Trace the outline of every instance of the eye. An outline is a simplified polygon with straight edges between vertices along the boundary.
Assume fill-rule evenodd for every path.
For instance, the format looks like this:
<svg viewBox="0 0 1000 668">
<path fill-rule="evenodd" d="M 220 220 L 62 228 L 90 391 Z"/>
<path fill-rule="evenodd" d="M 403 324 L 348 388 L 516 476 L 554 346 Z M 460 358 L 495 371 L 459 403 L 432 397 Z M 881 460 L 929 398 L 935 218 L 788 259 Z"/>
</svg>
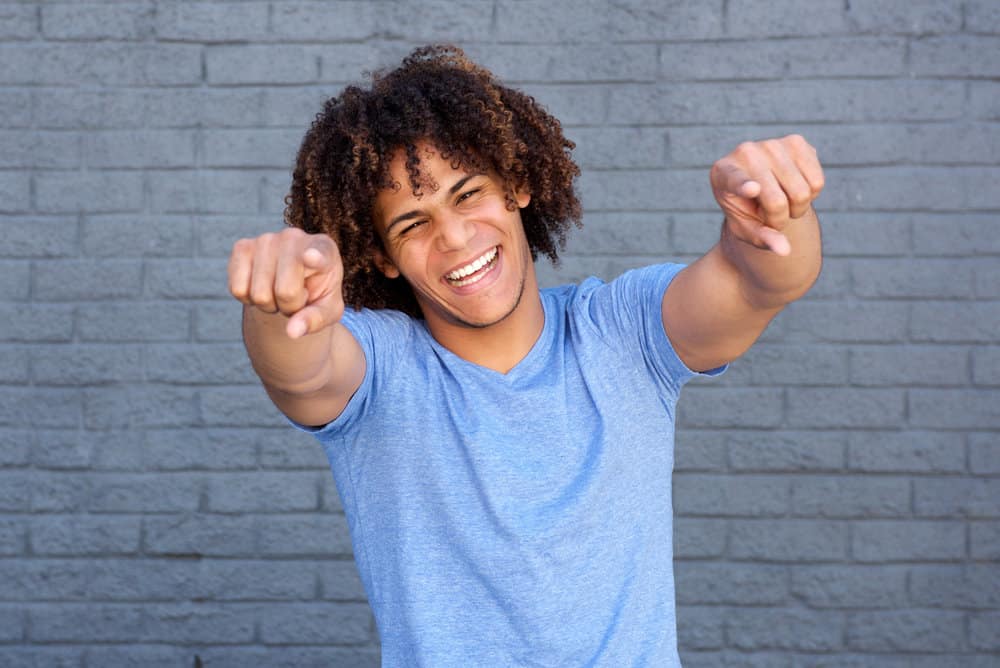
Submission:
<svg viewBox="0 0 1000 668">
<path fill-rule="evenodd" d="M 399 232 L 397 236 L 404 236 L 410 233 L 423 224 L 427 221 L 421 220 L 416 220 L 403 228 Z"/>
<path fill-rule="evenodd" d="M 461 203 L 467 200 L 472 196 L 481 192 L 481 188 L 477 188 L 470 190 L 463 193 L 457 198 L 456 203 Z"/>
</svg>

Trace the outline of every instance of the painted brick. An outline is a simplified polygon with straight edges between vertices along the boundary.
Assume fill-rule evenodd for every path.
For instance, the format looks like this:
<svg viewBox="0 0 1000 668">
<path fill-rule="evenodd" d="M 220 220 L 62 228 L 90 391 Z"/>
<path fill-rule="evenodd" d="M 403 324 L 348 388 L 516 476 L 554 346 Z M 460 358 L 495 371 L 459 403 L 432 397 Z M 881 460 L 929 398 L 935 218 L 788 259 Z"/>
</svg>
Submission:
<svg viewBox="0 0 1000 668">
<path fill-rule="evenodd" d="M 954 298 L 971 294 L 973 274 L 973 263 L 951 260 L 914 260 L 906 259 L 892 260 L 884 259 L 855 260 L 852 264 L 852 273 L 856 295 L 867 298 L 923 297 L 930 298 Z M 946 275 L 948 280 L 941 280 Z"/>
<path fill-rule="evenodd" d="M 258 126 L 261 122 L 264 90 L 248 88 L 175 88 L 152 90 L 144 93 L 141 100 L 142 113 L 148 127 L 163 128 L 239 127 Z M 129 127 L 128 123 L 118 123 L 119 126 Z"/>
<path fill-rule="evenodd" d="M 298 46 L 281 46 L 240 45 L 209 47 L 206 52 L 206 74 L 209 85 L 232 84 L 293 84 L 317 81 L 319 74 L 319 58 L 316 52 L 309 48 Z"/>
<path fill-rule="evenodd" d="M 996 332 L 1000 330 L 1000 304 L 988 302 L 950 302 L 920 301 L 912 306 L 911 335 L 913 340 L 923 342 L 952 342 L 989 343 L 996 340 Z"/>
<path fill-rule="evenodd" d="M 374 47 L 352 44 L 324 46 L 320 53 L 319 68 L 319 80 L 326 82 L 353 82 L 358 80 L 361 72 L 374 70 L 379 64 L 378 52 Z"/>
<path fill-rule="evenodd" d="M 136 297 L 140 294 L 142 286 L 142 267 L 140 262 L 131 260 L 62 260 L 56 261 L 36 262 L 33 267 L 32 293 L 37 299 L 45 301 L 68 301 L 110 299 Z"/>
<path fill-rule="evenodd" d="M 750 364 L 752 383 L 763 385 L 842 385 L 846 383 L 848 374 L 846 351 L 817 345 L 808 346 L 798 345 L 769 345 L 759 344 L 744 355 L 743 361 Z"/>
<path fill-rule="evenodd" d="M 677 624 L 678 642 L 681 658 L 685 666 L 694 665 L 687 650 L 695 650 L 718 649 L 724 647 L 724 621 L 717 607 L 697 607 L 689 605 L 677 607 Z"/>
<path fill-rule="evenodd" d="M 849 618 L 846 630 L 847 644 L 852 649 L 889 652 L 901 650 L 931 652 L 937 653 L 964 649 L 964 616 L 962 612 L 946 611 L 904 610 L 898 611 L 860 612 Z"/>
<path fill-rule="evenodd" d="M 34 349 L 30 355 L 32 374 L 36 384 L 49 385 L 93 385 L 123 382 L 136 382 L 142 380 L 142 352 L 139 348 L 116 345 L 74 345 L 61 347 L 53 350 L 51 346 Z"/>
<path fill-rule="evenodd" d="M 674 555 L 678 560 L 717 557 L 722 557 L 725 550 L 727 528 L 728 524 L 726 520 L 720 519 L 676 517 L 674 521 Z"/>
<path fill-rule="evenodd" d="M 847 21 L 853 29 L 861 32 L 917 34 L 958 32 L 962 26 L 962 9 L 960 5 L 936 2 L 932 0 L 917 0 L 906 3 L 887 3 L 876 0 L 852 0 L 847 6 Z"/>
<path fill-rule="evenodd" d="M 786 567 L 766 564 L 722 564 L 706 562 L 679 562 L 675 569 L 675 579 L 677 583 L 677 604 L 775 605 L 784 602 L 788 596 L 788 575 Z"/>
<path fill-rule="evenodd" d="M 994 260 L 983 260 L 973 263 L 974 270 L 975 296 L 982 298 L 993 298 L 1000 297 L 1000 265 Z"/>
<path fill-rule="evenodd" d="M 77 308 L 76 319 L 78 334 L 83 341 L 108 342 L 173 341 L 188 340 L 190 333 L 191 321 L 190 308 L 187 304 L 147 301 L 92 304 Z"/>
<path fill-rule="evenodd" d="M 537 82 L 628 81 L 655 81 L 657 77 L 657 50 L 654 44 L 576 45 L 518 45 L 494 45 L 475 47 L 470 55 L 478 61 L 488 65 L 493 64 L 492 71 L 502 80 L 515 84 L 531 81 Z"/>
<path fill-rule="evenodd" d="M 674 471 L 724 471 L 726 467 L 726 440 L 727 431 L 680 429 L 675 439 L 675 454 Z"/>
<path fill-rule="evenodd" d="M 287 425 L 287 422 L 278 410 L 268 398 L 260 386 L 245 386 L 247 387 L 205 388 L 198 391 L 198 398 L 203 423 L 208 426 L 271 427 Z"/>
<path fill-rule="evenodd" d="M 899 76 L 904 72 L 905 40 L 879 36 L 824 39 L 793 39 L 770 42 L 733 40 L 724 42 L 683 42 L 662 44 L 660 51 L 660 72 L 662 77 L 669 80 L 741 80 L 751 73 L 753 79 L 775 79 L 813 77 L 880 76 Z M 742 19 L 734 17 L 733 24 L 742 25 Z"/>
<path fill-rule="evenodd" d="M 1000 38 L 992 36 L 949 35 L 945 37 L 930 37 L 913 40 L 910 45 L 908 66 L 915 76 L 953 76 L 990 78 L 1000 76 L 1000 58 L 982 56 L 993 53 L 1000 49 Z"/>
<path fill-rule="evenodd" d="M 899 566 L 867 566 L 852 563 L 851 565 L 807 566 L 792 568 L 791 592 L 812 608 L 899 608 L 908 605 L 907 588 L 907 569 Z"/>
<path fill-rule="evenodd" d="M 25 627 L 25 616 L 24 611 L 5 607 L 0 607 L 0 641 L 9 642 L 21 641 L 26 636 Z"/>
<path fill-rule="evenodd" d="M 111 128 L 119 129 L 141 127 L 147 112 L 146 94 L 141 89 L 124 88 L 88 90 L 82 89 L 47 88 L 34 91 L 32 108 L 35 125 L 40 128 L 67 129 Z"/>
<path fill-rule="evenodd" d="M 160 429 L 147 431 L 142 445 L 143 463 L 148 469 L 168 471 L 228 470 L 254 469 L 257 465 L 257 451 L 263 437 L 258 431 L 241 429 L 226 430 L 204 429 L 193 430 L 182 428 L 178 429 Z"/>
<path fill-rule="evenodd" d="M 30 476 L 20 472 L 8 471 L 0 471 L 0 479 L 4 484 L 0 492 L 0 512 L 23 512 L 31 509 L 31 498 L 33 491 L 31 485 L 32 480 Z"/>
<path fill-rule="evenodd" d="M 330 90 L 330 86 L 283 86 L 279 89 L 263 88 L 256 93 L 255 104 L 259 110 L 258 119 L 251 123 L 239 124 L 245 126 L 284 127 L 298 130 L 303 134 L 317 113 L 322 109 L 323 105 L 335 91 Z M 234 123 L 217 124 L 221 126 L 234 126 Z"/>
<path fill-rule="evenodd" d="M 993 652 L 993 659 L 1000 648 L 1000 613 L 993 612 L 974 613 L 969 616 L 969 633 L 970 643 L 973 648 Z"/>
<path fill-rule="evenodd" d="M 34 554 L 67 556 L 135 554 L 138 550 L 140 538 L 139 534 L 140 524 L 140 517 L 97 517 L 80 515 L 68 516 L 40 516 L 33 521 L 30 530 L 30 545 Z"/>
<path fill-rule="evenodd" d="M 222 302 L 199 304 L 195 307 L 195 339 L 199 341 L 220 342 L 242 341 L 242 335 L 241 317 L 243 307 L 239 302 L 232 300 L 228 302 Z"/>
<path fill-rule="evenodd" d="M 31 509 L 36 512 L 48 512 L 77 513 L 86 508 L 93 488 L 93 478 L 87 475 L 83 475 L 78 471 L 46 471 L 35 479 L 31 491 Z"/>
<path fill-rule="evenodd" d="M 739 389 L 699 387 L 691 387 L 685 391 L 685 401 L 678 406 L 678 425 L 685 427 L 719 427 L 738 426 L 746 428 L 753 427 L 774 427 L 782 422 L 782 393 L 780 388 L 753 388 Z"/>
<path fill-rule="evenodd" d="M 77 430 L 38 430 L 37 435 L 38 447 L 32 448 L 32 463 L 36 468 L 54 470 L 83 470 L 90 467 L 93 456 L 93 440 L 88 438 L 86 434 Z"/>
<path fill-rule="evenodd" d="M 996 609 L 1000 608 L 1000 565 L 940 566 L 912 567 L 909 580 L 910 597 L 914 605 L 921 607 L 953 609 L 957 608 Z"/>
<path fill-rule="evenodd" d="M 969 374 L 968 351 L 965 347 L 923 345 L 919 346 L 855 346 L 850 349 L 850 379 L 852 384 L 866 386 L 955 386 L 968 384 Z"/>
<path fill-rule="evenodd" d="M 670 206 L 681 209 L 696 210 L 710 208 L 715 208 L 707 178 L 701 170 L 670 171 L 654 170 L 615 170 L 611 171 L 589 171 L 583 174 L 579 180 L 581 201 L 587 210 L 663 210 L 665 203 L 663 193 L 671 193 Z"/>
<path fill-rule="evenodd" d="M 23 258 L 39 258 L 62 257 L 74 255 L 78 252 L 78 226 L 75 217 L 23 216 L 0 217 L 0 232 L 3 236 L 4 243 L 0 250 L 0 256 Z"/>
<path fill-rule="evenodd" d="M 350 561 L 337 561 L 325 560 L 322 564 L 319 573 L 322 593 L 320 597 L 326 600 L 351 601 L 366 601 L 366 595 L 355 564 Z"/>
<path fill-rule="evenodd" d="M 37 441 L 34 430 L 20 429 L 0 429 L 0 467 L 4 468 L 28 466 L 29 460 L 29 452 L 35 450 Z"/>
<path fill-rule="evenodd" d="M 192 511 L 198 508 L 204 484 L 200 477 L 183 474 L 171 474 L 158 473 L 151 475 L 102 474 L 99 479 L 100 484 L 96 485 L 90 497 L 88 506 L 90 510 L 97 512 L 115 513 L 130 512 L 179 512 Z"/>
<path fill-rule="evenodd" d="M 0 518 L 0 555 L 7 556 L 17 556 L 25 553 L 27 544 L 27 524 L 25 520 L 18 518 Z M 6 600 L 10 597 L 5 593 L 2 598 Z M 9 582 L 6 578 L 4 582 Z M 16 563 L 12 561 L 9 563 Z"/>
<path fill-rule="evenodd" d="M 7 385 L 27 385 L 31 376 L 29 366 L 29 362 L 26 350 L 13 347 L 4 347 L 0 349 L 0 383 Z"/>
<path fill-rule="evenodd" d="M 118 386 L 84 391 L 84 421 L 88 429 L 152 428 L 190 426 L 197 424 L 198 418 L 196 400 L 191 391 L 172 387 L 133 385 L 135 386 Z"/>
<path fill-rule="evenodd" d="M 630 127 L 613 127 L 587 128 L 570 128 L 566 132 L 567 137 L 576 143 L 576 148 L 573 153 L 574 158 L 581 167 L 597 169 L 620 168 L 632 169 L 657 168 L 665 166 L 666 158 L 667 135 L 665 130 L 660 128 Z"/>
<path fill-rule="evenodd" d="M 730 523 L 729 552 L 731 557 L 742 560 L 749 560 L 804 563 L 815 562 L 842 561 L 846 558 L 848 545 L 848 526 L 844 521 L 821 520 L 760 520 L 754 519 Z"/>
<path fill-rule="evenodd" d="M 27 91 L 21 91 L 5 88 L 4 95 L 0 97 L 0 128 L 22 128 L 30 126 L 34 119 L 32 112 L 32 95 Z M 11 5 L 0 6 L 0 12 L 6 11 Z"/>
<path fill-rule="evenodd" d="M 1000 8 L 990 0 L 969 0 L 965 5 L 965 13 L 966 31 L 971 32 L 996 33 L 1000 32 Z"/>
<path fill-rule="evenodd" d="M 1000 478 L 974 478 L 970 479 L 950 478 L 922 478 L 914 481 L 914 510 L 917 515 L 927 517 L 954 517 L 958 516 L 979 517 L 1000 517 Z"/>
<path fill-rule="evenodd" d="M 32 388 L 10 388 L 0 387 L 0 426 L 9 426 L 21 428 L 29 426 L 59 428 L 77 427 L 80 421 L 81 401 L 79 394 L 73 390 Z M 39 410 L 39 406 L 46 406 L 45 410 Z"/>
<path fill-rule="evenodd" d="M 993 428 L 1000 427 L 1000 390 L 937 390 L 922 389 L 909 391 L 908 407 L 911 425 L 938 428 Z"/>
<path fill-rule="evenodd" d="M 0 213 L 14 213 L 25 212 L 31 209 L 31 187 L 29 174 L 16 172 L 0 172 Z"/>
<path fill-rule="evenodd" d="M 85 136 L 83 144 L 83 155 L 85 163 L 90 167 L 107 168 L 169 168 L 193 166 L 195 161 L 195 136 L 192 131 L 172 130 L 122 131 L 92 132 Z"/>
<path fill-rule="evenodd" d="M 1000 444 L 997 440 L 994 433 L 969 434 L 969 467 L 971 472 L 978 474 L 1000 474 Z"/>
<path fill-rule="evenodd" d="M 10 300 L 26 300 L 30 291 L 30 264 L 26 261 L 8 261 L 0 260 L 0 294 Z M 0 331 L 0 340 L 5 340 L 12 332 L 5 334 Z M 13 304 L 4 304 L 0 306 L 0 312 L 6 307 L 15 308 Z M 28 305 L 24 305 L 26 311 Z"/>
<path fill-rule="evenodd" d="M 9 341 L 20 341 L 36 343 L 42 341 L 67 341 L 72 338 L 73 326 L 72 318 L 73 308 L 68 306 L 8 303 L 0 303 L 0 322 L 4 322 L 4 327 L 0 328 L 0 340 Z"/>
<path fill-rule="evenodd" d="M 566 126 L 600 124 L 607 118 L 612 86 L 582 86 L 567 84 L 560 85 L 552 84 L 531 84 L 518 87 L 536 100 L 548 113 L 559 119 Z"/>
<path fill-rule="evenodd" d="M 35 177 L 35 206 L 38 211 L 44 213 L 71 213 L 84 212 L 103 213 L 137 211 L 143 207 L 143 192 L 141 175 L 133 172 L 42 172 Z"/>
<path fill-rule="evenodd" d="M 775 476 L 725 476 L 682 473 L 674 476 L 674 508 L 676 513 L 687 516 L 739 516 L 762 517 L 783 515 L 788 511 L 789 493 L 789 482 Z"/>
<path fill-rule="evenodd" d="M 201 80 L 201 47 L 186 45 L 94 42 L 96 43 L 27 45 L 15 49 L 3 48 L 4 55 L 0 60 L 0 84 L 68 85 L 119 86 L 169 86 L 198 84 Z"/>
<path fill-rule="evenodd" d="M 147 515 L 143 517 L 143 551 L 148 554 L 181 556 L 190 555 L 196 556 L 241 557 L 252 556 L 256 553 L 255 542 L 254 517 L 246 515 L 223 515 L 192 513 L 162 516 Z"/>
<path fill-rule="evenodd" d="M 891 300 L 873 300 L 842 302 L 800 302 L 790 305 L 783 316 L 788 322 L 789 339 L 837 343 L 874 342 L 896 342 L 906 339 L 909 322 L 909 308 L 907 304 Z"/>
<path fill-rule="evenodd" d="M 893 427 L 904 423 L 905 397 L 901 390 L 846 388 L 802 388 L 788 394 L 788 424 L 795 427 Z"/>
<path fill-rule="evenodd" d="M 47 668 L 79 668 L 84 653 L 81 647 L 43 647 L 36 645 L 21 645 L 19 646 L 5 646 L 0 649 L 0 659 L 6 668 L 38 668 L 43 665 Z"/>
<path fill-rule="evenodd" d="M 362 40 L 372 37 L 376 34 L 380 8 L 368 2 L 350 1 L 337 2 L 335 6 L 322 2 L 302 2 L 294 1 L 281 3 L 272 6 L 270 23 L 272 35 L 284 42 L 303 41 L 314 41 L 333 42 L 343 40 Z"/>
<path fill-rule="evenodd" d="M 226 262 L 220 259 L 172 259 L 170 260 L 149 260 L 146 264 L 146 292 L 152 296 L 164 298 L 215 298 L 228 296 L 227 283 Z"/>
<path fill-rule="evenodd" d="M 128 4 L 103 4 L 87 3 L 43 5 L 41 9 L 41 29 L 44 37 L 57 40 L 99 40 L 103 39 L 124 40 L 141 40 L 152 35 L 152 21 L 154 14 L 154 5 L 148 2 Z"/>
<path fill-rule="evenodd" d="M 150 209 L 157 213 L 257 213 L 259 208 L 259 193 L 262 175 L 255 171 L 213 171 L 184 171 L 146 172 L 150 190 Z"/>
<path fill-rule="evenodd" d="M 848 438 L 848 468 L 854 471 L 881 473 L 890 472 L 935 473 L 959 473 L 965 470 L 965 449 L 963 436 L 958 433 L 923 431 L 905 431 L 901 432 L 871 431 L 851 433 Z"/>
<path fill-rule="evenodd" d="M 38 32 L 38 8 L 33 5 L 16 5 L 6 4 L 0 8 L 0 40 L 22 40 L 34 38 Z"/>
<path fill-rule="evenodd" d="M 855 518 L 901 517 L 910 514 L 910 481 L 905 478 L 877 478 L 865 479 L 849 476 L 827 477 L 810 477 L 798 476 L 791 483 L 791 511 L 793 515 L 810 517 Z"/>
<path fill-rule="evenodd" d="M 134 645 L 106 646 L 96 645 L 88 647 L 84 655 L 84 659 L 86 667 L 95 666 L 136 666 L 140 665 L 146 668 L 168 668 L 172 666 L 186 665 L 193 661 L 192 656 L 199 656 L 199 651 L 186 647 L 154 645 Z"/>
<path fill-rule="evenodd" d="M 347 522 L 343 515 L 328 513 L 262 515 L 258 517 L 255 526 L 259 553 L 264 556 L 273 557 L 307 556 L 314 557 L 324 556 L 347 557 L 353 556 Z"/>
<path fill-rule="evenodd" d="M 255 382 L 257 378 L 250 366 L 245 349 L 239 344 L 166 346 L 161 344 L 149 348 L 145 356 L 146 379 L 153 382 L 192 384 L 238 384 Z"/>
<path fill-rule="evenodd" d="M 250 610 L 207 604 L 159 604 L 152 605 L 95 605 L 85 604 L 35 608 L 29 612 L 32 640 L 44 642 L 132 642 L 136 641 L 189 643 L 202 642 L 214 638 L 225 638 L 227 642 L 249 642 L 253 637 L 253 621 Z"/>
<path fill-rule="evenodd" d="M 120 258 L 135 257 L 154 257 L 190 255 L 194 246 L 193 220 L 187 216 L 111 215 L 107 216 L 86 216 L 83 223 L 81 246 L 87 256 Z"/>
<path fill-rule="evenodd" d="M 225 42 L 262 39 L 268 36 L 268 4 L 264 2 L 186 2 L 156 5 L 155 30 L 157 38 L 170 40 L 202 42 Z"/>
<path fill-rule="evenodd" d="M 961 559 L 965 557 L 965 532 L 960 523 L 910 520 L 872 520 L 855 522 L 851 529 L 851 554 L 857 560 L 863 562 L 930 561 Z"/>
<path fill-rule="evenodd" d="M 286 664 L 302 668 L 324 668 L 330 666 L 348 666 L 360 668 L 380 668 L 379 650 L 362 646 L 348 647 L 335 647 L 329 646 L 317 647 L 281 645 L 269 648 L 253 647 L 210 647 L 199 649 L 197 654 L 204 659 L 204 665 L 221 668 L 243 668 L 247 666 L 265 666 Z"/>
<path fill-rule="evenodd" d="M 271 606 L 261 620 L 260 631 L 261 638 L 265 643 L 286 644 L 298 643 L 303 644 L 324 643 L 337 644 L 362 643 L 369 640 L 370 612 L 367 606 L 347 603 L 300 603 L 298 604 L 278 604 Z"/>
<path fill-rule="evenodd" d="M 62 132 L 35 132 L 29 133 L 13 131 L 0 131 L 0 168 L 74 168 L 80 165 L 80 138 L 76 133 Z"/>
<path fill-rule="evenodd" d="M 282 218 L 271 215 L 199 215 L 194 218 L 194 223 L 199 256 L 224 258 L 228 261 L 233 245 L 237 239 L 255 237 L 265 233 L 273 233 L 283 229 Z"/>
<path fill-rule="evenodd" d="M 726 636 L 732 646 L 742 649 L 780 649 L 806 651 L 827 651 L 841 648 L 841 639 L 844 632 L 843 617 L 835 612 L 760 608 L 755 610 L 731 610 L 726 613 Z"/>
<path fill-rule="evenodd" d="M 844 469 L 846 434 L 834 432 L 789 431 L 784 430 L 774 432 L 742 432 L 730 431 L 719 433 L 717 437 L 725 441 L 728 453 L 729 466 L 734 470 L 745 471 L 793 472 L 800 471 L 834 471 Z"/>
<path fill-rule="evenodd" d="M 204 133 L 204 162 L 206 166 L 217 167 L 271 167 L 289 169 L 294 165 L 295 156 L 302 140 L 302 131 L 295 129 L 266 129 L 256 128 L 247 130 L 241 129 L 217 129 Z"/>
<path fill-rule="evenodd" d="M 319 488 L 317 472 L 256 472 L 252 473 L 214 473 L 208 478 L 207 497 L 208 508 L 214 512 L 259 512 L 302 511 L 315 510 L 318 506 L 318 492 Z"/>
</svg>

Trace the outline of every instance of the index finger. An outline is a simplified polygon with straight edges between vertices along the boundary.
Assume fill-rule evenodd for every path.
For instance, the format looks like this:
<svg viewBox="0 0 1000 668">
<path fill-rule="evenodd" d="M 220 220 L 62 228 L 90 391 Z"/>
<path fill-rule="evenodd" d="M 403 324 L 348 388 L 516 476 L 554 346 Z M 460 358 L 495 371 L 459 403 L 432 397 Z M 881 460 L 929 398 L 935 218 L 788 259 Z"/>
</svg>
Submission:
<svg viewBox="0 0 1000 668">
<path fill-rule="evenodd" d="M 761 184 L 750 177 L 749 173 L 737 164 L 723 160 L 716 164 L 715 168 L 718 175 L 716 180 L 718 186 L 723 192 L 749 199 L 757 198 L 761 191 Z"/>
</svg>

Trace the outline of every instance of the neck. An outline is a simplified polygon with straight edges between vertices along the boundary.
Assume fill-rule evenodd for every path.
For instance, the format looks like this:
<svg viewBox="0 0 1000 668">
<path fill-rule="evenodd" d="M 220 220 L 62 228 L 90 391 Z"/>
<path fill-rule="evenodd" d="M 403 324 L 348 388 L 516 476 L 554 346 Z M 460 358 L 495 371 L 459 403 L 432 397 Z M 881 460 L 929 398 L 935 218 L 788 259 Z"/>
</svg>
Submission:
<svg viewBox="0 0 1000 668">
<path fill-rule="evenodd" d="M 530 351 L 543 331 L 545 317 L 537 282 L 531 274 L 524 286 L 521 298 L 516 308 L 500 322 L 481 328 L 435 319 L 427 319 L 427 326 L 435 340 L 454 354 L 471 363 L 505 374 L 515 367 Z"/>
</svg>

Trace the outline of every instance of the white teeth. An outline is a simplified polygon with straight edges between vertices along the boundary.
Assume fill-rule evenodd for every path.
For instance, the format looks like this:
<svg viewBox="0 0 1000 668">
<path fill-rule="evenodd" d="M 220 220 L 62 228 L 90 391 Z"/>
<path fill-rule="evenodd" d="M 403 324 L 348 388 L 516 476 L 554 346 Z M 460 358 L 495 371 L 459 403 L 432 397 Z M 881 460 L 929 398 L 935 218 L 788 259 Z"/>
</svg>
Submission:
<svg viewBox="0 0 1000 668">
<path fill-rule="evenodd" d="M 498 248 L 494 247 L 474 261 L 462 267 L 447 274 L 445 277 L 451 281 L 457 281 L 478 271 L 492 261 L 496 256 Z"/>
</svg>

